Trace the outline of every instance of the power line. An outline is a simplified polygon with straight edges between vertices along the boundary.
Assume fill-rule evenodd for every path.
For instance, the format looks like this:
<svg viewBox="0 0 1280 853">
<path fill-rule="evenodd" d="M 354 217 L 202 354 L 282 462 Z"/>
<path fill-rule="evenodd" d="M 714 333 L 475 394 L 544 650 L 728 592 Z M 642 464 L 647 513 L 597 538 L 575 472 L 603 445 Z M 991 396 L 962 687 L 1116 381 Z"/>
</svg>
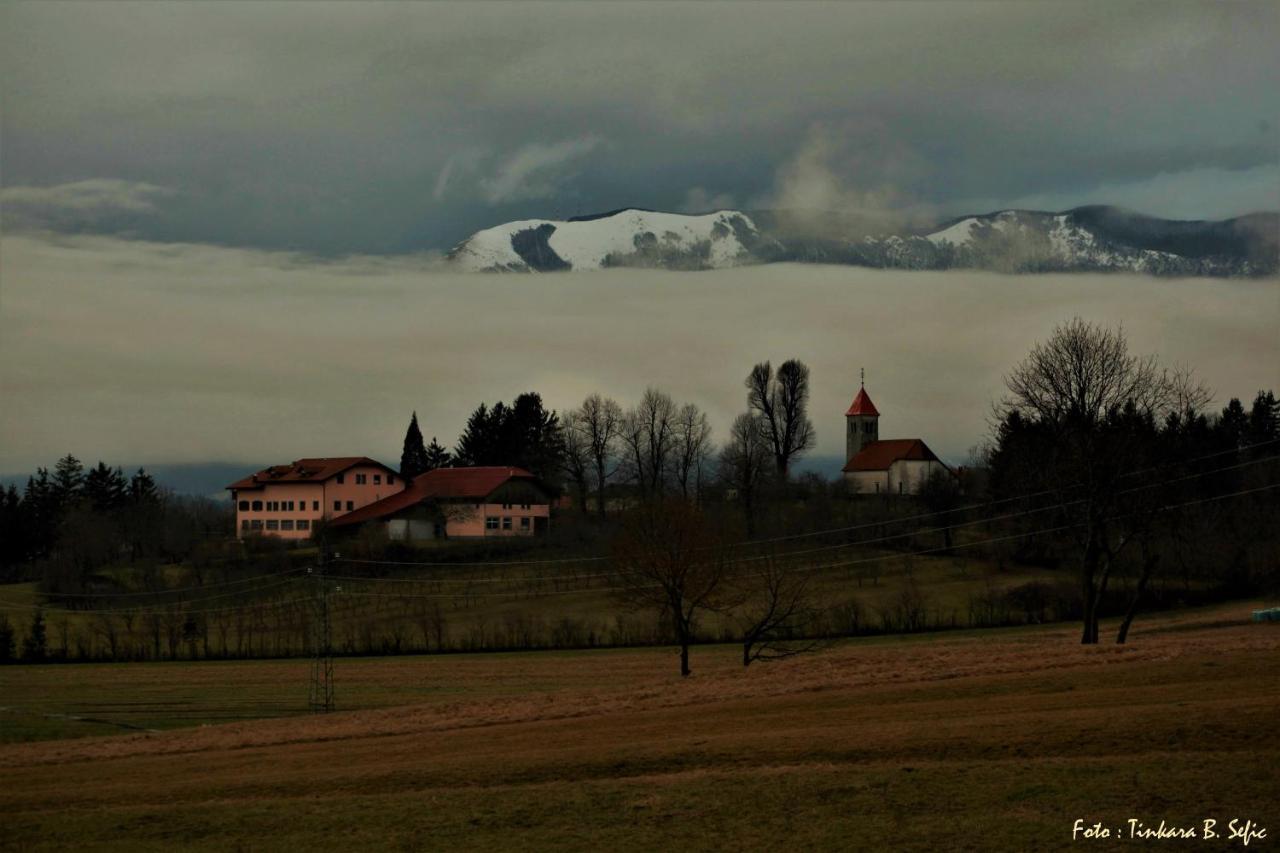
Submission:
<svg viewBox="0 0 1280 853">
<path fill-rule="evenodd" d="M 74 597 L 79 598 L 156 596 L 166 595 L 215 588 L 226 587 L 304 572 L 305 568 L 297 568 L 278 572 L 267 573 L 246 578 L 171 589 L 128 592 L 79 593 L 61 592 L 42 593 L 47 597 L 54 598 Z"/>
<path fill-rule="evenodd" d="M 1044 528 L 964 543 L 953 544 L 950 548 L 943 546 L 876 556 L 814 566 L 798 567 L 796 571 L 810 572 L 883 562 L 898 559 L 949 552 L 958 548 L 968 548 L 1022 539 L 1066 530 L 1081 526 L 1081 521 L 1048 528 Z M 438 599 L 509 597 L 531 598 L 561 595 L 624 591 L 637 588 L 634 586 L 613 586 L 609 587 L 587 587 L 570 590 L 559 590 L 543 592 L 531 591 L 510 591 L 463 593 L 384 593 L 341 591 L 342 596 L 386 598 L 415 598 Z M 1159 511 L 1166 511 L 1280 488 L 1280 482 L 1268 485 L 1161 507 Z M 1116 520 L 1133 516 L 1133 513 L 1111 517 L 1106 520 Z M 745 577 L 749 574 L 741 574 L 736 577 Z M 374 581 L 378 579 L 355 579 Z"/>
<path fill-rule="evenodd" d="M 800 550 L 729 559 L 727 564 L 735 564 L 786 558 L 868 545 L 976 526 L 1057 510 L 1082 503 L 1086 499 L 1077 499 L 1072 501 L 928 528 Z M 545 575 L 468 578 L 379 578 L 352 576 L 331 576 L 336 580 L 383 583 L 412 583 L 425 582 L 463 584 L 557 581 L 566 580 L 572 581 L 603 577 L 617 577 L 619 571 L 586 574 L 568 573 Z M 1116 495 L 1124 495 L 1278 460 L 1279 454 L 1147 484 L 1119 491 Z M 388 562 L 365 560 L 358 562 L 377 565 L 417 565 L 412 563 Z M 927 514 L 931 516 L 963 512 L 963 508 Z M 882 522 L 856 526 L 857 529 L 880 526 Z"/>
<path fill-rule="evenodd" d="M 1060 493 L 1059 488 L 1037 491 L 958 507 L 951 509 L 862 523 L 843 527 L 763 539 L 747 540 L 733 543 L 728 547 L 754 547 L 777 542 L 816 537 L 930 518 Z M 348 558 L 337 559 L 333 562 L 366 565 L 436 567 L 454 568 L 553 565 L 588 562 L 600 562 L 610 560 L 609 554 L 592 556 L 535 560 L 479 561 L 394 561 Z M 1280 443 L 1279 438 L 1198 456 L 1122 473 L 1119 477 L 1131 477 L 1179 465 L 1183 465 Z M 1064 488 L 1073 489 L 1083 485 L 1078 483 Z M 1203 476 L 1211 472 L 1205 472 L 1194 476 Z"/>
</svg>

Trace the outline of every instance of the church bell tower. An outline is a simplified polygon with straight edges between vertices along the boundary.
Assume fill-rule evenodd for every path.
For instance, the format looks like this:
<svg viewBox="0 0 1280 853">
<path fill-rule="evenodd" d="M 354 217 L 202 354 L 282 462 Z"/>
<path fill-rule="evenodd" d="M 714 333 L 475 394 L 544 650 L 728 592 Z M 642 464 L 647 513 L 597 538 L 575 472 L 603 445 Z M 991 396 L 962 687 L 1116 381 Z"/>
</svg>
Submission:
<svg viewBox="0 0 1280 853">
<path fill-rule="evenodd" d="M 850 460 L 867 444 L 878 440 L 878 425 L 879 413 L 865 390 L 865 368 L 861 372 L 860 389 L 846 413 L 846 463 Z"/>
</svg>

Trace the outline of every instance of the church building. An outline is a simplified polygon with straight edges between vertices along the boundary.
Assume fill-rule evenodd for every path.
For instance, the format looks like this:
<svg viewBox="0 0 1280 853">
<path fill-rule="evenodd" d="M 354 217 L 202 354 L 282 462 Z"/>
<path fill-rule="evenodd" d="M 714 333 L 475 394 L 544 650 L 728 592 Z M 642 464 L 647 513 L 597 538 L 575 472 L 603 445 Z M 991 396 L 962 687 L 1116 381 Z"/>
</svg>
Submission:
<svg viewBox="0 0 1280 853">
<path fill-rule="evenodd" d="M 879 413 L 866 391 L 864 382 L 846 413 L 846 463 L 843 470 L 846 481 L 856 486 L 859 494 L 869 495 L 878 494 L 917 495 L 934 470 L 950 471 L 921 439 L 915 438 L 881 440 L 879 436 Z"/>
</svg>

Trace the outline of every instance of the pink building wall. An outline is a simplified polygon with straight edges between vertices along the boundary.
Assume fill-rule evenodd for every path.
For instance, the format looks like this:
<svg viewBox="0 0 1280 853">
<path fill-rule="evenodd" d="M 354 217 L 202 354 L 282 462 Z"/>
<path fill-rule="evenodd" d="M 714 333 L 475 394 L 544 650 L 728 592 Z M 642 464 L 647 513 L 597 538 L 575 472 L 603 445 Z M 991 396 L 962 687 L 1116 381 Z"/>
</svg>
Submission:
<svg viewBox="0 0 1280 853">
<path fill-rule="evenodd" d="M 455 504 L 450 509 L 446 527 L 446 536 L 454 537 L 532 536 L 537 528 L 537 518 L 545 519 L 544 524 L 549 525 L 551 505 L 545 503 L 517 504 L 484 503 L 480 504 Z M 485 521 L 489 518 L 497 518 L 497 529 L 491 529 Z M 504 528 L 504 519 L 510 519 L 510 529 Z M 528 527 L 522 527 L 521 519 L 528 519 Z"/>
<path fill-rule="evenodd" d="M 265 483 L 259 488 L 237 490 L 233 498 L 236 508 L 236 530 L 238 539 L 253 535 L 269 535 L 291 540 L 302 540 L 310 537 L 316 522 L 323 518 L 335 518 L 403 490 L 404 484 L 400 477 L 376 466 L 357 465 L 323 482 L 287 482 Z M 261 510 L 254 510 L 255 502 L 261 502 Z M 267 506 L 279 506 L 268 511 Z M 243 510 L 246 501 L 249 507 Z"/>
</svg>

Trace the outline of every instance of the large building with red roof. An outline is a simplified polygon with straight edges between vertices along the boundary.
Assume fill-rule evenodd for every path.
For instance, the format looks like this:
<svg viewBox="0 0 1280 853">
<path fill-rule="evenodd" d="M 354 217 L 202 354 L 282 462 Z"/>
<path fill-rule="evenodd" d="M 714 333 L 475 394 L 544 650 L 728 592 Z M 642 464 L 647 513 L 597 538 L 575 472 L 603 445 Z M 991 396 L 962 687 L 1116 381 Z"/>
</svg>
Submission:
<svg viewBox="0 0 1280 853">
<path fill-rule="evenodd" d="M 950 471 L 947 467 L 920 438 L 880 440 L 879 435 L 879 412 L 863 386 L 859 390 L 846 414 L 846 463 L 842 470 L 846 481 L 855 486 L 860 494 L 917 494 L 934 471 Z"/>
<path fill-rule="evenodd" d="M 336 530 L 354 530 L 362 526 L 381 526 L 390 539 L 400 541 L 419 541 L 440 538 L 464 538 L 530 536 L 543 534 L 549 530 L 554 491 L 528 470 L 507 466 L 440 468 L 418 475 L 404 490 L 335 519 L 330 526 Z"/>
<path fill-rule="evenodd" d="M 301 458 L 287 465 L 271 466 L 227 486 L 236 510 L 236 536 L 269 535 L 292 540 L 308 539 L 319 520 L 333 520 L 402 491 L 405 486 L 395 470 L 368 457 Z"/>
</svg>

